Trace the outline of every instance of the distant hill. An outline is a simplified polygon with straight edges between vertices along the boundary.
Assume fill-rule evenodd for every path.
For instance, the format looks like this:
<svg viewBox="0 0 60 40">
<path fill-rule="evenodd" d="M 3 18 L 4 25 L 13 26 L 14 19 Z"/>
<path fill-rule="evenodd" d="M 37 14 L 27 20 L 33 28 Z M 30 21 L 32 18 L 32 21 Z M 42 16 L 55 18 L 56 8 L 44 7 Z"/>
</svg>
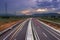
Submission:
<svg viewBox="0 0 60 40">
<path fill-rule="evenodd" d="M 0 16 L 13 16 L 15 15 L 11 14 L 0 13 Z"/>
<path fill-rule="evenodd" d="M 33 16 L 60 16 L 60 14 L 56 13 L 42 13 L 38 14 L 33 14 Z"/>
<path fill-rule="evenodd" d="M 60 14 L 56 13 L 34 13 L 36 14 L 28 15 L 20 15 L 8 14 L 9 15 L 4 14 L 0 14 L 0 16 L 15 16 L 26 17 L 33 17 L 31 16 L 35 17 L 46 16 L 60 16 Z"/>
</svg>

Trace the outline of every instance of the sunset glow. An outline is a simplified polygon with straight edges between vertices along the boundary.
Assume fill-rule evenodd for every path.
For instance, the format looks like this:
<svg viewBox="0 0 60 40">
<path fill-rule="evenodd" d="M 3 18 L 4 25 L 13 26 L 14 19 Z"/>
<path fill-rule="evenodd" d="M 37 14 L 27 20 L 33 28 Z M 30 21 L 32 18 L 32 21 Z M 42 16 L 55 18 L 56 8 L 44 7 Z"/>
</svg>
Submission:
<svg viewBox="0 0 60 40">
<path fill-rule="evenodd" d="M 21 11 L 22 14 L 29 15 L 31 11 L 29 10 L 25 10 Z"/>
<path fill-rule="evenodd" d="M 46 9 L 38 9 L 35 11 L 40 12 L 46 12 L 48 10 Z"/>
</svg>

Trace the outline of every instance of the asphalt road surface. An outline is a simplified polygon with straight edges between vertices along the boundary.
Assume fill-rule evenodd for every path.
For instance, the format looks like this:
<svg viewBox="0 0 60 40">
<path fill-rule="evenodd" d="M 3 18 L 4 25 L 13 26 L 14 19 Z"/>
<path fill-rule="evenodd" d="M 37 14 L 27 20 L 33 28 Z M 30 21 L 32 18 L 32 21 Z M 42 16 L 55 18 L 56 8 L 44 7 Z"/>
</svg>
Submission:
<svg viewBox="0 0 60 40">
<path fill-rule="evenodd" d="M 24 21 L 24 22 L 16 24 L 15 27 L 14 27 L 11 29 L 7 31 L 1 35 L 0 36 L 0 40 L 25 40 L 26 33 L 27 27 L 29 20 L 28 19 Z"/>
<path fill-rule="evenodd" d="M 26 34 L 28 24 L 28 20 L 27 22 L 25 22 L 19 26 L 18 27 L 10 36 L 5 39 L 6 40 L 25 40 Z M 21 27 L 21 25 L 22 25 L 22 26 Z"/>
<path fill-rule="evenodd" d="M 0 36 L 0 40 L 26 40 L 26 36 L 27 36 L 27 40 L 30 37 L 30 38 L 33 38 L 34 40 L 60 40 L 60 33 L 43 24 L 41 21 L 38 20 L 38 19 L 35 19 L 35 18 L 30 18 L 30 19 L 26 20 L 25 21 L 17 26 L 16 26 L 16 28 L 13 28 L 10 32 L 8 30 L 6 33 L 7 36 L 6 37 L 5 36 Z M 30 34 L 26 34 L 30 32 L 32 32 Z M 30 36 L 32 33 L 33 37 Z M 27 35 L 29 35 L 29 37 Z M 28 26 L 29 23 L 29 26 Z M 30 23 L 29 22 L 30 21 Z M 28 28 L 28 27 L 30 27 Z M 27 30 L 27 29 L 29 29 Z M 28 32 L 28 31 L 30 31 Z M 30 28 L 30 29 L 29 28 Z M 3 34 L 4 35 L 4 34 Z M 31 39 L 30 40 L 31 40 Z"/>
<path fill-rule="evenodd" d="M 14 28 L 15 30 L 17 26 L 20 25 L 21 22 L 17 22 L 17 23 L 13 25 L 13 27 L 2 34 L 0 36 L 0 40 L 3 40 L 8 34 L 9 36 L 9 32 L 10 34 L 12 30 L 13 32 Z"/>
<path fill-rule="evenodd" d="M 37 33 L 39 39 L 37 40 L 60 40 L 60 33 L 59 33 L 52 29 L 43 24 L 36 19 L 32 19 L 32 25 L 36 32 L 34 33 Z"/>
</svg>

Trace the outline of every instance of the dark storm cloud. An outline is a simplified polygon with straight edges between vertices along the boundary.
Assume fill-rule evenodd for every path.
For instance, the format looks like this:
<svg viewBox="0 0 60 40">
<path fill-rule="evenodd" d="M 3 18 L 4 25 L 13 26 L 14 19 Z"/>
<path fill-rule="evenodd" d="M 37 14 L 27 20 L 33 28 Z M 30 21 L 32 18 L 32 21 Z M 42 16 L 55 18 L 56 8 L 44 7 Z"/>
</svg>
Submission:
<svg viewBox="0 0 60 40">
<path fill-rule="evenodd" d="M 25 9 L 30 7 L 35 3 L 31 0 L 0 0 L 0 11 L 2 12 L 3 11 L 4 13 L 5 7 L 5 2 L 7 2 L 7 6 L 8 12 L 11 11 L 12 12 L 13 11 Z"/>
<path fill-rule="evenodd" d="M 8 10 L 8 13 L 12 13 L 13 12 L 14 13 L 15 11 L 19 11 L 24 9 L 27 9 L 34 6 L 38 6 L 36 5 L 36 0 L 0 0 L 0 13 L 2 13 L 3 12 L 4 13 L 5 12 L 5 2 L 7 2 L 7 10 Z M 43 7 L 44 8 L 44 7 L 47 7 L 50 8 L 52 5 L 51 5 L 50 1 L 47 0 L 46 2 L 43 2 L 43 0 L 39 0 L 42 1 L 42 3 L 40 3 L 40 7 Z M 57 5 L 57 3 L 54 3 L 52 2 L 53 5 L 55 5 L 55 4 Z M 58 8 L 57 6 L 54 6 L 55 7 Z M 60 6 L 60 4 L 58 6 Z M 48 2 L 47 1 L 48 1 Z M 59 2 L 60 3 L 60 2 Z"/>
</svg>

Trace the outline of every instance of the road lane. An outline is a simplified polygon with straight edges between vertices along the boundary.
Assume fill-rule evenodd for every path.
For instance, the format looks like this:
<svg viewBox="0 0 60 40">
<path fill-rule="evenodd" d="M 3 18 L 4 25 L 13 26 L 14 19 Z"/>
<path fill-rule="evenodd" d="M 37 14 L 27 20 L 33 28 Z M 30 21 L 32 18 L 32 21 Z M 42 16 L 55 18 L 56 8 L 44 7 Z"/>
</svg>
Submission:
<svg viewBox="0 0 60 40">
<path fill-rule="evenodd" d="M 24 40 L 25 36 L 26 32 L 25 34 L 27 28 L 28 20 L 25 21 L 25 22 L 18 26 L 15 30 L 16 31 L 12 31 L 12 34 L 11 32 L 10 36 L 3 40 L 21 40 L 19 39 Z"/>
<path fill-rule="evenodd" d="M 42 32 L 44 31 L 38 26 L 34 25 L 34 27 L 37 33 L 40 40 L 48 40 L 43 34 Z M 33 22 L 33 24 L 34 24 L 34 23 Z"/>
<path fill-rule="evenodd" d="M 51 27 L 42 22 L 38 20 L 37 21 L 42 25 L 44 26 L 42 26 L 43 28 L 44 29 L 57 39 L 60 40 L 60 33 L 57 31 L 51 28 L 49 28 Z"/>
<path fill-rule="evenodd" d="M 11 30 L 12 32 L 16 27 L 17 26 L 22 22 L 18 22 L 12 26 L 14 27 L 12 28 L 9 30 L 8 30 L 2 34 L 0 36 L 0 40 L 3 40 L 10 32 L 11 34 Z"/>
<path fill-rule="evenodd" d="M 25 40 L 27 28 L 28 26 L 28 22 L 26 23 L 25 24 L 23 28 L 18 34 L 15 38 L 17 40 Z"/>
<path fill-rule="evenodd" d="M 47 33 L 42 32 L 45 37 L 49 37 L 45 34 Z"/>
<path fill-rule="evenodd" d="M 60 37 L 60 32 L 56 31 L 55 29 L 48 25 L 38 20 L 36 21 L 39 21 L 41 25 L 45 26 L 46 27 L 42 27 L 48 30 L 54 34 Z M 44 24 L 45 25 L 43 25 L 43 24 Z"/>
<path fill-rule="evenodd" d="M 28 33 L 26 32 L 31 30 L 32 34 L 33 34 L 34 40 L 60 40 L 60 34 L 54 30 L 43 24 L 36 19 L 32 18 L 32 20 L 30 19 L 26 20 L 26 21 L 19 25 L 13 30 L 10 31 L 12 32 L 3 39 L 4 40 L 25 40 L 26 39 L 26 35 L 28 35 L 25 33 Z M 33 29 L 27 30 L 27 29 L 31 27 Z M 29 22 L 29 20 L 30 20 L 30 21 Z M 28 26 L 29 26 L 29 27 L 28 28 Z M 8 34 L 8 33 L 7 32 L 7 34 Z M 30 37 L 31 39 L 31 36 Z"/>
<path fill-rule="evenodd" d="M 33 19 L 32 23 L 33 22 L 33 24 L 38 34 L 38 36 L 39 36 L 40 40 L 60 40 L 60 37 L 56 35 L 56 34 L 54 35 L 54 33 L 51 32 L 50 30 L 45 27 L 45 25 L 42 25 L 40 22 L 37 21 L 36 19 Z M 47 29 L 47 30 L 46 30 Z M 47 30 L 48 30 L 48 31 Z M 43 33 L 44 32 L 44 33 Z"/>
</svg>

